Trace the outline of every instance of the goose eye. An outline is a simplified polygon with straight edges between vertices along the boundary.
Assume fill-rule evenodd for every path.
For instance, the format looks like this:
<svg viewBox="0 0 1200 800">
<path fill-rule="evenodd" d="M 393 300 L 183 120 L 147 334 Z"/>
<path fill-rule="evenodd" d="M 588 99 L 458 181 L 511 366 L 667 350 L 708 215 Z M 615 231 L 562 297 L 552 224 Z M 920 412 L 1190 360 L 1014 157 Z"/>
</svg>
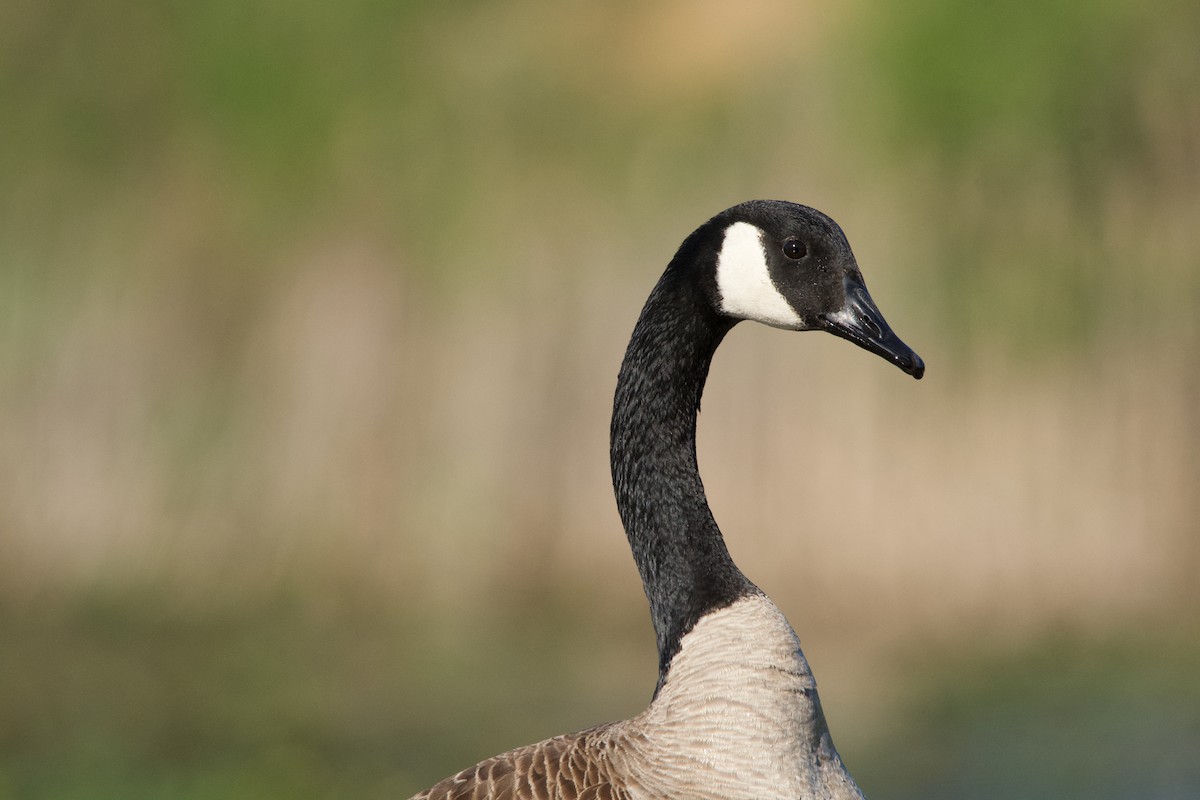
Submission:
<svg viewBox="0 0 1200 800">
<path fill-rule="evenodd" d="M 807 253 L 807 246 L 802 240 L 795 238 L 788 238 L 783 244 L 783 252 L 786 257 L 793 260 L 797 260 L 803 258 Z"/>
</svg>

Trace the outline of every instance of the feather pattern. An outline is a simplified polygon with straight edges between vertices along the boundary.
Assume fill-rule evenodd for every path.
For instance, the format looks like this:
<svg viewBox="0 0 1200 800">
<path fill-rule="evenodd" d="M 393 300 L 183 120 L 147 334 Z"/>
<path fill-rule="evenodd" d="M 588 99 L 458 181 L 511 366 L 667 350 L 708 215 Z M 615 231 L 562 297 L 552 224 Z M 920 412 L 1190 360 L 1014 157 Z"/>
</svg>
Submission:
<svg viewBox="0 0 1200 800">
<path fill-rule="evenodd" d="M 618 775 L 614 773 L 611 757 L 619 732 L 616 725 L 606 725 L 576 733 L 557 737 L 494 757 L 442 781 L 416 796 L 411 800 L 632 800 Z"/>
</svg>

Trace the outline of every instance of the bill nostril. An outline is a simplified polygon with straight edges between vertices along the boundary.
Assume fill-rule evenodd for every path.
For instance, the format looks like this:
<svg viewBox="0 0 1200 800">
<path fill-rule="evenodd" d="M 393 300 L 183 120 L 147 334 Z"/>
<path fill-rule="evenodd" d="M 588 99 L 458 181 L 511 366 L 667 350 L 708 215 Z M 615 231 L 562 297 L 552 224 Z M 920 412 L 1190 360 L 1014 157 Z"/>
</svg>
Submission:
<svg viewBox="0 0 1200 800">
<path fill-rule="evenodd" d="M 882 330 L 878 323 L 868 315 L 860 314 L 860 319 L 863 324 L 870 332 L 873 337 L 882 337 Z"/>
</svg>

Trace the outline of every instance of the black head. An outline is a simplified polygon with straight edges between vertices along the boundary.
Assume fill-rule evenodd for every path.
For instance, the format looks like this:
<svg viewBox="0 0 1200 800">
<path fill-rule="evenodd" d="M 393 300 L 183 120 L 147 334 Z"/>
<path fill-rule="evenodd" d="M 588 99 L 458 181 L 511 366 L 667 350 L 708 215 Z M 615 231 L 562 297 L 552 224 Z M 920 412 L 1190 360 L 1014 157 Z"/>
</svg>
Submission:
<svg viewBox="0 0 1200 800">
<path fill-rule="evenodd" d="M 727 209 L 705 225 L 717 236 L 713 300 L 719 313 L 737 319 L 746 319 L 789 330 L 824 330 L 852 342 L 888 360 L 918 380 L 924 373 L 923 360 L 894 334 L 870 296 L 845 235 L 832 219 L 809 207 L 782 201 L 752 201 Z"/>
</svg>

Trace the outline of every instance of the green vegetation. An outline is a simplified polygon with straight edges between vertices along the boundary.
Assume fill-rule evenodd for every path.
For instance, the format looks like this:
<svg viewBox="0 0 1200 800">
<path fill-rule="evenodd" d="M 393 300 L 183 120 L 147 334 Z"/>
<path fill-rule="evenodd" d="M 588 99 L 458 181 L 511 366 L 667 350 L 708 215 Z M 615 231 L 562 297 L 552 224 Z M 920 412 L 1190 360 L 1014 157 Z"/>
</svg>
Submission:
<svg viewBox="0 0 1200 800">
<path fill-rule="evenodd" d="M 636 711 L 650 690 L 653 660 L 648 632 L 620 633 L 593 619 L 585 631 L 552 614 L 524 613 L 517 619 L 476 619 L 447 632 L 432 622 L 366 607 L 304 607 L 294 602 L 232 608 L 220 614 L 168 610 L 146 598 L 127 597 L 49 614 L 0 616 L 0 709 L 0 797 L 183 799 L 401 797 L 491 752 Z M 891 704 L 884 727 L 846 755 L 869 795 L 902 798 L 1184 797 L 1199 784 L 1196 714 L 1200 701 L 1197 639 L 1123 631 L 1099 640 L 1076 634 L 1044 637 L 1014 650 L 972 645 L 896 653 L 905 693 Z"/>
<path fill-rule="evenodd" d="M 860 779 L 869 795 L 902 798 L 1064 798 L 1185 797 L 1200 786 L 1200 732 L 1195 711 L 1200 705 L 1200 682 L 1195 675 L 1200 652 L 1194 635 L 1151 635 L 1134 631 L 1114 631 L 1103 639 L 1065 631 L 1011 650 L 956 645 L 953 652 L 927 652 L 909 662 L 912 694 L 897 708 L 891 730 L 865 759 Z"/>
<path fill-rule="evenodd" d="M 289 601 L 231 607 L 219 612 L 167 608 L 154 597 L 128 596 L 50 612 L 0 616 L 0 710 L 0 798 L 190 798 L 401 797 L 463 766 L 463 752 L 486 753 L 602 720 L 604 713 L 616 713 L 609 695 L 639 657 L 628 636 L 609 633 L 603 668 L 581 659 L 591 637 L 555 621 L 553 614 L 523 614 L 518 628 L 512 619 L 472 620 L 449 631 L 430 620 L 369 606 L 317 606 Z M 640 700 L 652 686 L 652 655 L 641 672 L 643 686 L 630 693 Z"/>
</svg>

